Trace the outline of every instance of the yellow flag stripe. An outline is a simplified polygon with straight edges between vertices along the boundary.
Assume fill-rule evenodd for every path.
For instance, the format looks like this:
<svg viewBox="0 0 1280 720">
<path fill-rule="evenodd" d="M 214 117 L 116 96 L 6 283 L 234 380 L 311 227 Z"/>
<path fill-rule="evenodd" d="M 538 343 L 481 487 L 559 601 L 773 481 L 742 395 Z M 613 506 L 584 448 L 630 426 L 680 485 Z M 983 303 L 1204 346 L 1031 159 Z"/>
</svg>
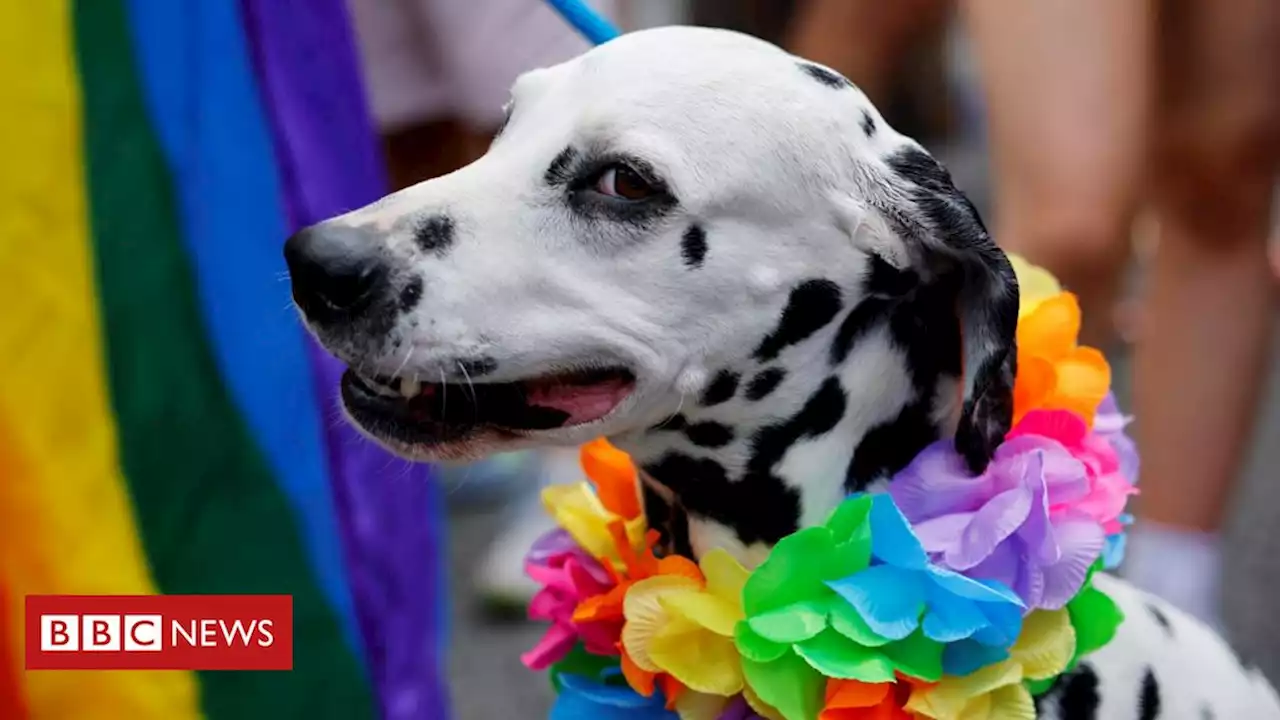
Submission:
<svg viewBox="0 0 1280 720">
<path fill-rule="evenodd" d="M 68 0 L 8 3 L 0 18 L 0 86 L 5 87 L 5 111 L 0 118 L 0 254 L 0 455 L 0 582 L 17 597 L 34 593 L 139 594 L 156 592 L 135 527 L 118 456 L 116 434 L 109 408 L 85 207 L 80 96 L 72 51 L 71 9 Z M 179 720 L 200 717 L 195 675 L 181 672 L 23 672 L 23 687 L 32 718 L 125 718 Z M 22 603 L 16 603 L 9 621 L 22 628 Z M 11 647 L 8 658 L 22 667 L 22 647 Z"/>
</svg>

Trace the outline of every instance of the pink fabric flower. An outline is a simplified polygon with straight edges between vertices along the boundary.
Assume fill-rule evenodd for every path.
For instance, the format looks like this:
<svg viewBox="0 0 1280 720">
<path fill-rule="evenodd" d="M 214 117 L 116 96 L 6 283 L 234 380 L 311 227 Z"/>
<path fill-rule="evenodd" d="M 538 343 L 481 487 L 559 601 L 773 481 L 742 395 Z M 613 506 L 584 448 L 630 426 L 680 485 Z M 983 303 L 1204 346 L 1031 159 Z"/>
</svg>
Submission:
<svg viewBox="0 0 1280 720">
<path fill-rule="evenodd" d="M 1104 530 L 1094 517 L 1076 508 L 1090 493 L 1088 470 L 1061 443 L 1047 437 L 1026 434 L 1006 440 L 997 450 L 986 472 L 972 477 L 950 441 L 937 442 L 927 448 L 891 482 L 889 492 L 935 562 L 974 579 L 999 581 L 1016 592 L 1028 609 L 1059 609 L 1079 591 L 1093 562 L 1099 557 L 1104 545 Z"/>
<path fill-rule="evenodd" d="M 581 599 L 607 592 L 614 584 L 612 577 L 599 562 L 588 554 L 564 530 L 558 529 L 545 535 L 537 541 L 526 557 L 525 567 L 527 575 L 543 587 L 532 598 L 528 611 L 530 619 L 548 621 L 552 624 L 536 645 L 521 657 L 522 662 L 532 670 L 544 670 L 564 658 L 580 639 L 587 651 L 594 654 L 609 655 L 617 654 L 615 643 L 617 634 L 605 632 L 601 629 L 576 625 L 571 618 Z"/>
<path fill-rule="evenodd" d="M 1008 435 L 1009 439 L 1028 436 L 1038 436 L 1054 440 L 1085 466 L 1088 480 L 1088 491 L 1083 497 L 1067 503 L 1058 503 L 1050 507 L 1050 515 L 1054 518 L 1072 510 L 1083 513 L 1097 521 L 1108 535 L 1122 532 L 1124 528 L 1119 518 L 1123 514 L 1129 497 L 1137 492 L 1123 471 L 1119 454 L 1113 442 L 1097 432 L 1091 432 L 1083 419 L 1071 412 L 1062 410 L 1037 410 L 1028 413 Z"/>
</svg>

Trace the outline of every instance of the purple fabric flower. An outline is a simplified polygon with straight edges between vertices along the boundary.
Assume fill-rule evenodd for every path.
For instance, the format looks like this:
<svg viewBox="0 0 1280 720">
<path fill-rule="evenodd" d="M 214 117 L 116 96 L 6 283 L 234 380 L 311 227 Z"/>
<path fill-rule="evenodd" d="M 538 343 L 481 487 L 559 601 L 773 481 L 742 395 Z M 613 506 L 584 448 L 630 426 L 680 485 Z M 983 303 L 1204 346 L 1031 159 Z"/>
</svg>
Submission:
<svg viewBox="0 0 1280 720">
<path fill-rule="evenodd" d="M 1116 452 L 1119 460 L 1121 473 L 1130 484 L 1138 484 L 1139 460 L 1135 442 L 1124 432 L 1131 419 L 1121 413 L 1113 393 L 1109 392 L 1102 401 L 1095 416 L 1093 432 L 1109 441 Z"/>
<path fill-rule="evenodd" d="M 1086 467 L 1055 440 L 1029 434 L 1008 440 L 998 448 L 989 467 L 981 476 L 971 476 L 950 440 L 933 443 L 895 477 L 888 490 L 935 563 L 975 579 L 997 581 L 1013 589 L 1029 609 L 1060 609 L 1080 590 L 1091 564 L 1102 554 L 1105 532 L 1096 520 L 1069 507 L 1089 492 Z M 1050 507 L 1067 508 L 1050 514 Z"/>
<path fill-rule="evenodd" d="M 716 720 L 765 720 L 762 716 L 758 715 L 750 706 L 746 701 L 743 696 L 739 695 L 732 699 Z"/>
</svg>

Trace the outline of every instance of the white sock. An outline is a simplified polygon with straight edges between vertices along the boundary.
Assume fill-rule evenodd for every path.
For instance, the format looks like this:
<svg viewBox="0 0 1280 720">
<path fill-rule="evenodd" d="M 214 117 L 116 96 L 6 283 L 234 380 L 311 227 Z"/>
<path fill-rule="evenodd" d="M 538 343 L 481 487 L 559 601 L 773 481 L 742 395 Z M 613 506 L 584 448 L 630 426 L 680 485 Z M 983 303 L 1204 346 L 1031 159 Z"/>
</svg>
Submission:
<svg viewBox="0 0 1280 720">
<path fill-rule="evenodd" d="M 1221 551 L 1219 534 L 1180 528 L 1140 519 L 1130 531 L 1122 574 L 1136 586 L 1160 597 L 1217 629 L 1221 629 Z"/>
</svg>

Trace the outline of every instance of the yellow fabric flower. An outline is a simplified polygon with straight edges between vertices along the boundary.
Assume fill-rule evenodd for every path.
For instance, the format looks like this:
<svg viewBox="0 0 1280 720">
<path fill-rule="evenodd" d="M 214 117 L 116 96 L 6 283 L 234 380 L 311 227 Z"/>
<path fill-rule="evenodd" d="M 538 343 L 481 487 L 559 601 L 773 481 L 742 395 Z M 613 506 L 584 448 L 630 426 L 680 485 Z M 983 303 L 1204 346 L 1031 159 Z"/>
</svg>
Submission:
<svg viewBox="0 0 1280 720">
<path fill-rule="evenodd" d="M 1077 413 L 1091 425 L 1097 407 L 1110 387 L 1110 368 L 1102 353 L 1092 348 L 1076 345 L 1081 322 L 1079 305 L 1074 295 L 1064 291 L 1055 277 L 1045 269 L 1032 264 L 1018 255 L 1010 254 L 1009 258 L 1018 280 L 1020 292 L 1019 320 L 1017 332 L 1018 352 L 1018 373 L 1015 386 L 1015 424 L 1028 412 L 1038 409 L 1064 409 Z"/>
<path fill-rule="evenodd" d="M 1102 353 L 1095 349 L 1076 344 L 1081 322 L 1080 308 L 1076 296 L 1064 291 L 1039 301 L 1035 309 L 1020 321 L 1017 328 L 1018 368 L 1014 391 L 1014 418 L 1015 424 L 1030 411 L 1042 409 L 1058 409 L 1070 411 L 1080 416 L 1091 426 L 1098 406 L 1110 388 L 1110 367 Z"/>
<path fill-rule="evenodd" d="M 1025 317 L 1037 308 L 1041 302 L 1061 292 L 1062 288 L 1056 278 L 1049 272 L 1043 268 L 1032 264 L 1017 254 L 1009 254 L 1008 257 L 1012 265 L 1019 284 L 1020 294 L 1019 318 Z"/>
<path fill-rule="evenodd" d="M 679 697 L 674 704 L 676 713 L 681 720 L 717 720 L 723 713 L 731 698 L 726 697 L 686 690 Z"/>
<path fill-rule="evenodd" d="M 905 709 L 922 717 L 937 720 L 1035 720 L 1034 700 L 1022 681 L 1051 678 L 1065 671 L 1075 651 L 1076 639 L 1067 609 L 1054 611 L 1035 611 L 1026 618 L 1022 633 L 1010 652 L 1009 658 L 962 677 L 947 676 L 935 685 L 919 688 L 913 693 Z"/>
<path fill-rule="evenodd" d="M 627 593 L 623 608 L 626 623 L 622 632 L 622 644 L 636 667 L 649 672 L 665 672 L 694 692 L 728 697 L 741 692 L 744 684 L 739 655 L 734 643 L 735 625 L 744 618 L 741 595 L 748 573 L 727 551 L 716 549 L 704 556 L 700 564 L 706 582 L 679 575 L 657 576 L 635 583 Z"/>
<path fill-rule="evenodd" d="M 582 483 L 550 486 L 544 489 L 541 496 L 544 505 L 559 527 L 563 528 L 590 555 L 613 564 L 615 570 L 622 570 L 625 566 L 609 528 L 610 522 L 622 522 L 632 547 L 638 549 L 643 547 L 647 527 L 644 516 L 629 519 L 621 518 L 607 509 L 589 483 Z"/>
</svg>

